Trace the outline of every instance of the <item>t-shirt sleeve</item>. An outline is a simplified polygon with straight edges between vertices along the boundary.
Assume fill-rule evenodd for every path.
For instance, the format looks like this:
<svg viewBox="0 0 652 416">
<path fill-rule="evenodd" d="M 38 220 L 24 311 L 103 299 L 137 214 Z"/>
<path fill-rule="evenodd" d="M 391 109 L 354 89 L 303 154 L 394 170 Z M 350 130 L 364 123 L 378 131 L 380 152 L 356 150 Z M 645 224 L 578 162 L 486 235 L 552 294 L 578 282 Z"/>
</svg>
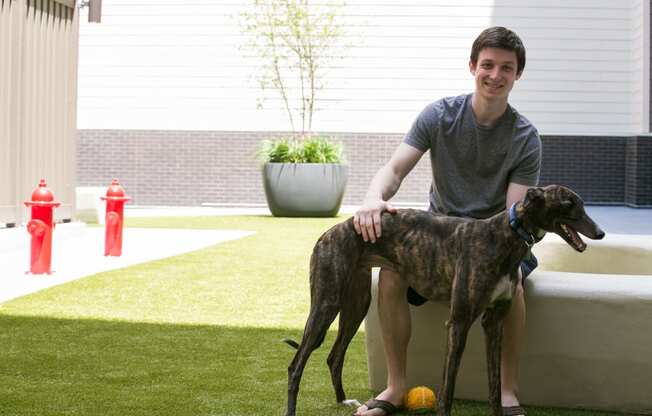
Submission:
<svg viewBox="0 0 652 416">
<path fill-rule="evenodd" d="M 404 140 L 405 143 L 410 145 L 423 152 L 425 152 L 431 148 L 432 144 L 433 138 L 437 136 L 437 132 L 439 127 L 440 113 L 440 109 L 439 102 L 434 102 L 424 108 L 413 123 Z"/>
<path fill-rule="evenodd" d="M 522 154 L 510 176 L 509 181 L 518 184 L 528 186 L 536 186 L 539 181 L 541 165 L 542 151 L 542 144 L 538 133 L 536 129 L 532 128 L 524 138 L 526 141 Z"/>
</svg>

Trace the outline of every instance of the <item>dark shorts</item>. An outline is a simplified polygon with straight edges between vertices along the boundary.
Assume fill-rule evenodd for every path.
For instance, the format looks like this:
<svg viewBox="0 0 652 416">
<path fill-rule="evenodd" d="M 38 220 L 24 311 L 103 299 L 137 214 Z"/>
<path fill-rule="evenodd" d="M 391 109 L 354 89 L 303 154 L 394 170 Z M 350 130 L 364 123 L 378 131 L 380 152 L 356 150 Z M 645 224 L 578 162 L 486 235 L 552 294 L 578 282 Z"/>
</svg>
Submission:
<svg viewBox="0 0 652 416">
<path fill-rule="evenodd" d="M 534 269 L 538 266 L 538 262 L 537 258 L 533 255 L 531 251 L 528 251 L 523 261 L 521 262 L 520 267 L 521 269 L 523 282 L 525 282 L 526 277 L 530 275 Z M 428 300 L 420 295 L 410 287 L 408 287 L 407 295 L 408 301 L 411 305 L 419 306 L 425 303 Z"/>
</svg>

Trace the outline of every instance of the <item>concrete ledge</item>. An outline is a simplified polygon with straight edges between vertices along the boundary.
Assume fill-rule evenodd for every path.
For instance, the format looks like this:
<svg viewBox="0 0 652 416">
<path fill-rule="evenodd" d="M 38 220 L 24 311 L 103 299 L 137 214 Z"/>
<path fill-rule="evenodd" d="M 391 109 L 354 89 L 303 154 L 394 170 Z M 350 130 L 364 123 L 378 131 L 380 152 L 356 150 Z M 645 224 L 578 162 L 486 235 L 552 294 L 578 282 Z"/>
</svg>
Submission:
<svg viewBox="0 0 652 416">
<path fill-rule="evenodd" d="M 89 223 L 104 224 L 105 218 L 105 202 L 100 199 L 100 197 L 106 195 L 107 187 L 99 187 L 85 186 L 83 187 L 76 187 L 75 219 L 84 222 Z"/>
<path fill-rule="evenodd" d="M 592 244 L 584 254 L 575 253 L 554 236 L 548 236 L 535 251 L 543 265 L 526 282 L 527 323 L 522 354 L 520 358 L 520 398 L 524 404 L 597 409 L 652 414 L 652 396 L 648 393 L 652 380 L 652 320 L 652 238 L 648 236 L 622 236 L 612 235 L 603 241 Z M 408 362 L 408 381 L 410 385 L 441 386 L 446 339 L 444 324 L 448 314 L 448 305 L 430 302 L 420 307 L 411 309 L 413 326 Z M 487 401 L 488 394 L 483 332 L 477 321 L 470 333 L 457 382 L 456 397 Z M 370 387 L 374 390 L 383 390 L 387 381 L 375 299 L 365 321 Z M 574 268 L 592 273 L 572 273 L 550 269 L 564 268 L 570 260 Z M 613 273 L 620 265 L 629 269 L 627 274 Z M 588 256 L 583 263 L 574 262 L 578 257 Z M 377 286 L 375 281 L 372 290 L 375 298 Z"/>
</svg>

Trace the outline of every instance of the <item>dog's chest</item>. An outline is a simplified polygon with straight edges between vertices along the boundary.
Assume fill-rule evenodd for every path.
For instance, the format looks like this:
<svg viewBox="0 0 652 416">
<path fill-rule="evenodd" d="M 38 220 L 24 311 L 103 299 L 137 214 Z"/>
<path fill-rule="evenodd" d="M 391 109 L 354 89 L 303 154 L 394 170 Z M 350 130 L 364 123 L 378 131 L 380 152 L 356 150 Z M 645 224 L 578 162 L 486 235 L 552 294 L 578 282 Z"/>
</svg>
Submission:
<svg viewBox="0 0 652 416">
<path fill-rule="evenodd" d="M 512 295 L 513 284 L 510 279 L 510 275 L 506 274 L 500 278 L 491 295 L 490 302 L 492 303 L 498 300 L 506 300 L 511 299 Z"/>
</svg>

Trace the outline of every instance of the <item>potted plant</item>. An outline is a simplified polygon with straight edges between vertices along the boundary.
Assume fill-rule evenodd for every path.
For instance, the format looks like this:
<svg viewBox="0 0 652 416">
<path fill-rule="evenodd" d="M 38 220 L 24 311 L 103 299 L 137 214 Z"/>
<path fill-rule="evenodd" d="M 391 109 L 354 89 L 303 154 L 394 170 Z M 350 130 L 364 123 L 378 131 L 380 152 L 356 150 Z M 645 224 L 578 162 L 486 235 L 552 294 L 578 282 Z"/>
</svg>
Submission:
<svg viewBox="0 0 652 416">
<path fill-rule="evenodd" d="M 333 142 L 330 138 L 313 134 L 312 125 L 319 93 L 324 87 L 324 76 L 328 61 L 333 59 L 334 50 L 342 45 L 342 25 L 337 22 L 342 5 L 334 3 L 315 5 L 309 4 L 308 0 L 254 0 L 251 11 L 242 13 L 242 27 L 247 39 L 245 48 L 261 58 L 262 63 L 256 76 L 263 93 L 258 102 L 260 108 L 266 98 L 265 93 L 271 91 L 280 97 L 292 132 L 287 136 L 263 141 L 258 154 L 263 162 L 262 175 L 266 197 L 271 213 L 276 216 L 334 216 L 338 213 L 348 177 L 348 168 L 343 159 L 341 145 Z"/>
<path fill-rule="evenodd" d="M 279 139 L 262 142 L 261 152 L 266 161 L 263 167 L 263 181 L 268 207 L 274 216 L 336 216 L 339 210 L 345 189 L 348 173 L 348 167 L 342 163 L 341 146 L 321 137 L 310 137 L 299 141 L 291 139 Z"/>
</svg>

